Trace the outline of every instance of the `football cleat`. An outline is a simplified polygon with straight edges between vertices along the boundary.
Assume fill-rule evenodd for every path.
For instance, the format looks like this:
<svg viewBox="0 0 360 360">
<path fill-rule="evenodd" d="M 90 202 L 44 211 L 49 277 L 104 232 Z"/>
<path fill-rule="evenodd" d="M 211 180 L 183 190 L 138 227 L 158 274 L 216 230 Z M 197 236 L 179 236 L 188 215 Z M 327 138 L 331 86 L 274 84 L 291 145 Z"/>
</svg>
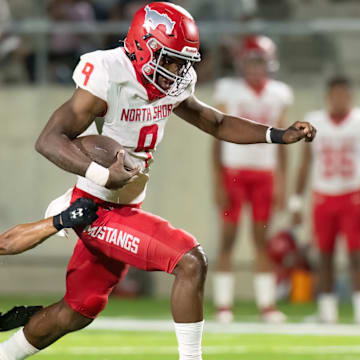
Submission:
<svg viewBox="0 0 360 360">
<path fill-rule="evenodd" d="M 271 324 L 280 324 L 284 323 L 288 320 L 287 319 L 286 315 L 282 312 L 273 307 L 268 307 L 270 308 L 262 309 L 261 311 L 261 315 L 260 315 L 263 322 Z"/>
<path fill-rule="evenodd" d="M 42 306 L 15 306 L 4 314 L 0 313 L 0 331 L 6 331 L 20 327 L 26 325 L 27 323 L 34 314 L 43 308 Z"/>
<path fill-rule="evenodd" d="M 227 324 L 232 322 L 234 318 L 233 311 L 232 313 L 231 309 L 220 309 L 216 311 L 215 320 L 220 323 Z"/>
</svg>

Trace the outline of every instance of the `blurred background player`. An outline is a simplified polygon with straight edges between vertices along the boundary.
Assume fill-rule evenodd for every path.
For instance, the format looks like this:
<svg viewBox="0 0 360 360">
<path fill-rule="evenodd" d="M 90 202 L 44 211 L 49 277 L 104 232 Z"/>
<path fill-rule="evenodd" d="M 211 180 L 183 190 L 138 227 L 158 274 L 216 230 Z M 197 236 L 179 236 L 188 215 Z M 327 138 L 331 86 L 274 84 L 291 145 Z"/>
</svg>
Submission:
<svg viewBox="0 0 360 360">
<path fill-rule="evenodd" d="M 282 322 L 286 320 L 286 316 L 275 308 L 275 296 L 276 284 L 272 263 L 267 254 L 266 247 L 267 226 L 271 215 L 275 188 L 275 200 L 280 209 L 284 204 L 285 168 L 286 156 L 284 147 L 273 146 L 265 148 L 263 144 L 245 146 L 214 140 L 213 160 L 215 200 L 219 211 L 221 222 L 220 248 L 218 254 L 214 279 L 214 299 L 217 310 L 217 320 L 227 322 L 233 319 L 232 309 L 234 294 L 234 277 L 231 264 L 232 253 L 236 237 L 241 210 L 244 203 L 249 203 L 252 208 L 253 237 L 255 250 L 254 281 L 255 299 L 263 320 L 267 322 Z M 245 117 L 270 126 L 286 127 L 286 114 L 293 97 L 291 89 L 284 83 L 271 79 L 271 73 L 277 70 L 276 47 L 273 41 L 267 37 L 254 35 L 245 37 L 235 51 L 236 67 L 243 77 L 235 76 L 218 80 L 214 96 L 219 110 L 238 116 Z"/>
<path fill-rule="evenodd" d="M 302 221 L 300 212 L 304 190 L 311 170 L 312 212 L 313 232 L 319 252 L 318 283 L 318 320 L 327 323 L 334 323 L 338 320 L 337 298 L 333 291 L 335 274 L 334 269 L 334 252 L 336 239 L 340 234 L 345 237 L 348 251 L 353 290 L 353 298 L 354 318 L 355 322 L 360 323 L 360 202 L 360 109 L 355 107 L 352 102 L 352 88 L 349 78 L 339 76 L 328 80 L 326 94 L 327 108 L 308 113 L 305 118 L 312 121 L 318 128 L 318 140 L 311 146 L 305 146 L 300 171 L 297 177 L 296 194 L 291 197 L 289 205 L 294 212 L 294 221 L 297 225 Z"/>
</svg>

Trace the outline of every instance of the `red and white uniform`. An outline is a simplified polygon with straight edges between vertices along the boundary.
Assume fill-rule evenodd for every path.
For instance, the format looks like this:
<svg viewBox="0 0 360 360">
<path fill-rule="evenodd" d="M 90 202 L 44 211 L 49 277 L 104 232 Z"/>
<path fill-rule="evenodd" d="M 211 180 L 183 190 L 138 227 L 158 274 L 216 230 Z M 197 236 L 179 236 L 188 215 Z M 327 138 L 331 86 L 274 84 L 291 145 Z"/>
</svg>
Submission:
<svg viewBox="0 0 360 360">
<path fill-rule="evenodd" d="M 346 236 L 349 251 L 360 249 L 360 133 L 360 108 L 353 108 L 345 118 L 339 122 L 335 122 L 326 111 L 315 111 L 306 115 L 305 121 L 310 121 L 317 129 L 317 139 L 311 144 L 312 152 L 312 176 L 313 204 L 313 220 L 316 237 L 320 250 L 330 252 L 334 250 L 336 236 L 340 233 Z"/>
<path fill-rule="evenodd" d="M 76 311 L 92 319 L 105 307 L 109 293 L 127 271 L 128 264 L 146 270 L 160 270 L 171 273 L 183 255 L 198 245 L 196 239 L 184 231 L 173 227 L 165 220 L 140 209 L 140 203 L 144 201 L 152 155 L 164 134 L 165 125 L 174 108 L 193 93 L 196 80 L 195 70 L 191 69 L 194 74 L 194 80 L 181 95 L 174 97 L 166 96 L 150 103 L 146 90 L 138 80 L 133 65 L 126 55 L 122 47 L 111 50 L 94 52 L 83 55 L 74 72 L 73 78 L 77 86 L 106 101 L 108 108 L 102 134 L 114 139 L 125 147 L 128 160 L 135 166 L 140 164 L 142 169 L 138 179 L 118 190 L 110 190 L 100 186 L 85 178 L 79 177 L 71 196 L 71 201 L 84 196 L 94 199 L 99 205 L 98 218 L 86 231 L 77 230 L 80 239 L 76 246 L 68 267 L 65 300 Z M 96 125 L 92 124 L 82 135 L 97 134 Z"/>
<path fill-rule="evenodd" d="M 103 200 L 121 204 L 135 204 L 140 203 L 145 199 L 146 185 L 149 178 L 149 167 L 153 158 L 152 154 L 163 137 L 166 123 L 174 108 L 185 99 L 194 93 L 195 81 L 178 97 L 171 97 L 167 96 L 150 103 L 146 90 L 138 80 L 134 67 L 122 48 L 117 48 L 112 50 L 102 51 L 97 51 L 83 55 L 80 62 L 74 72 L 73 78 L 77 86 L 86 90 L 107 102 L 108 106 L 102 134 L 112 138 L 125 147 L 129 159 L 134 166 L 141 165 L 142 171 L 137 180 L 118 190 L 109 190 L 96 184 L 85 178 L 79 177 L 77 187 L 98 197 Z M 81 135 L 97 134 L 96 124 L 94 124 Z"/>
<path fill-rule="evenodd" d="M 277 149 L 275 145 L 262 144 L 240 145 L 227 142 L 221 142 L 221 161 L 224 168 L 224 179 L 231 203 L 231 208 L 225 211 L 223 215 L 225 221 L 237 222 L 240 214 L 242 203 L 248 200 L 252 205 L 254 221 L 265 221 L 269 219 L 273 193 L 273 173 L 276 167 Z M 282 113 L 293 101 L 293 95 L 291 89 L 285 84 L 276 80 L 268 79 L 263 88 L 256 92 L 245 80 L 238 78 L 224 78 L 217 82 L 214 96 L 217 103 L 225 105 L 227 113 L 234 116 L 248 118 L 263 124 L 276 127 Z"/>
</svg>

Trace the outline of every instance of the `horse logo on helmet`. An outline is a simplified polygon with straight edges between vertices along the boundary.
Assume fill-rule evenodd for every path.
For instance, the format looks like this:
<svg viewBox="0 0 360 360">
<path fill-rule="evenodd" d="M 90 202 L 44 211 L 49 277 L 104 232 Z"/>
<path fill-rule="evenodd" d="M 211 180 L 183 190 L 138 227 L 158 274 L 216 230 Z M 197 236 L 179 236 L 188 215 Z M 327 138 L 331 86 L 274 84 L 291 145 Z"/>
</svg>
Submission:
<svg viewBox="0 0 360 360">
<path fill-rule="evenodd" d="M 147 32 L 150 32 L 150 28 L 151 29 L 155 30 L 159 25 L 164 25 L 166 29 L 166 34 L 169 35 L 171 34 L 173 30 L 175 25 L 175 21 L 172 21 L 167 14 L 161 14 L 157 11 L 151 9 L 148 4 L 145 8 L 145 21 L 143 26 L 144 26 Z"/>
</svg>

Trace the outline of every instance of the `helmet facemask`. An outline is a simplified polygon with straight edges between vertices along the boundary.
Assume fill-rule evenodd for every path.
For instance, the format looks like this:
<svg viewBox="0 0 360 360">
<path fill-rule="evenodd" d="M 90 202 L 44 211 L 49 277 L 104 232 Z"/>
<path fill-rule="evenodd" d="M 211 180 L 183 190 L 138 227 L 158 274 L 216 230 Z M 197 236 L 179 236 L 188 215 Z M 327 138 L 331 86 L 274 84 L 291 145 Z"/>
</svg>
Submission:
<svg viewBox="0 0 360 360">
<path fill-rule="evenodd" d="M 171 96 L 179 96 L 189 85 L 193 79 L 193 75 L 190 70 L 194 63 L 200 61 L 200 55 L 197 51 L 192 54 L 180 52 L 164 46 L 160 42 L 154 38 L 151 38 L 146 44 L 151 54 L 151 60 L 142 66 L 142 73 L 146 80 L 153 84 L 161 93 Z M 165 61 L 167 57 L 177 59 L 184 62 L 176 74 L 168 70 L 164 66 L 160 65 Z M 158 83 L 158 77 L 161 76 L 171 82 L 169 89 L 165 90 Z"/>
</svg>

